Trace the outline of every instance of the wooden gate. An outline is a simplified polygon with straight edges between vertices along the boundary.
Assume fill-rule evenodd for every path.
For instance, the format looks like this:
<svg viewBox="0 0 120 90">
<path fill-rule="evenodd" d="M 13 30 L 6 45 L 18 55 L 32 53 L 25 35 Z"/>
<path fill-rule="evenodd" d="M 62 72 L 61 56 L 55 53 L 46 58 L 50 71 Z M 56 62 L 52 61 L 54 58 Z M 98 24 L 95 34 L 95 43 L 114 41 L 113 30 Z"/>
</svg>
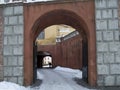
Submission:
<svg viewBox="0 0 120 90">
<path fill-rule="evenodd" d="M 34 42 L 33 45 L 34 43 L 33 48 L 33 83 L 35 83 L 37 79 L 37 46 Z"/>
</svg>

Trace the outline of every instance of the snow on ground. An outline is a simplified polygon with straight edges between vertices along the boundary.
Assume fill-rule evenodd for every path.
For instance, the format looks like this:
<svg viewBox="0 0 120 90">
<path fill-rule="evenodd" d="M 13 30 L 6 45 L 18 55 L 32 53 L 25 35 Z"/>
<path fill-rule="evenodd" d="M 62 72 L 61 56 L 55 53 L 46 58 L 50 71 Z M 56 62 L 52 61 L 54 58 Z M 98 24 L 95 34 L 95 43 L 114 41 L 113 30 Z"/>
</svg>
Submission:
<svg viewBox="0 0 120 90">
<path fill-rule="evenodd" d="M 42 84 L 38 87 L 37 88 L 35 87 L 33 88 L 20 86 L 16 84 L 4 81 L 2 82 L 0 82 L 0 90 L 91 90 L 77 84 L 73 79 L 73 78 L 77 77 L 82 78 L 82 72 L 79 70 L 72 69 L 63 67 L 58 66 L 60 67 L 56 67 L 55 69 L 38 69 L 37 72 L 37 78 L 42 80 Z"/>
<path fill-rule="evenodd" d="M 37 70 L 37 79 L 43 80 L 44 78 L 44 76 L 41 72 Z"/>
<path fill-rule="evenodd" d="M 70 73 L 71 76 L 73 76 L 73 78 L 77 78 L 81 79 L 82 77 L 82 71 L 81 71 L 77 69 L 66 68 L 66 67 L 57 66 L 54 70 L 57 71 L 67 72 Z"/>
<path fill-rule="evenodd" d="M 0 90 L 28 90 L 28 89 L 22 86 L 20 86 L 14 83 L 3 81 L 4 82 L 0 82 Z"/>
<path fill-rule="evenodd" d="M 72 90 L 90 90 L 77 84 L 75 83 L 77 82 L 73 81 L 73 74 L 71 78 L 71 75 L 73 73 L 69 73 L 64 71 L 63 72 L 59 70 L 45 69 L 41 69 L 40 71 L 45 77 L 43 80 L 43 82 L 38 90 L 67 90 L 65 89 Z"/>
</svg>

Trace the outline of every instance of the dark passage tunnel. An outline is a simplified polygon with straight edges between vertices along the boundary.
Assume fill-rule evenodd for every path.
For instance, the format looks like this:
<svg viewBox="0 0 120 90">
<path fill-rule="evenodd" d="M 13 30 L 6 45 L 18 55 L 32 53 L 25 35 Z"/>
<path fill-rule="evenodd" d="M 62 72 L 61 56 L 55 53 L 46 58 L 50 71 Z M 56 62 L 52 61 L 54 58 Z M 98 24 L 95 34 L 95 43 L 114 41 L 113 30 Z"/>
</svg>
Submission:
<svg viewBox="0 0 120 90">
<path fill-rule="evenodd" d="M 51 68 L 52 66 L 52 55 L 50 53 L 43 51 L 38 51 L 37 54 L 37 68 Z M 51 60 L 50 61 L 50 59 L 51 59 Z"/>
</svg>

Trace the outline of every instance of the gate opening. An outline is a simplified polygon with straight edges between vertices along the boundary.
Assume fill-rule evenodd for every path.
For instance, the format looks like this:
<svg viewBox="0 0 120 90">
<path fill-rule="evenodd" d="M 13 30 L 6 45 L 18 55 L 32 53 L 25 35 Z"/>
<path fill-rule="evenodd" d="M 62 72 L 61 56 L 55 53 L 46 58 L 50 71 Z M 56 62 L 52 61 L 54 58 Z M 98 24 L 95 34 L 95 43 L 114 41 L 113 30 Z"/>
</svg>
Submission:
<svg viewBox="0 0 120 90">
<path fill-rule="evenodd" d="M 37 59 L 37 63 L 33 63 L 38 65 L 34 73 L 37 73 L 37 69 L 46 68 L 54 68 L 58 66 L 66 67 L 69 68 L 78 69 L 82 71 L 82 79 L 86 82 L 88 82 L 88 50 L 87 41 L 83 33 L 77 32 L 79 31 L 75 29 L 70 26 L 62 24 L 58 25 L 53 25 L 48 27 L 40 33 L 36 39 L 37 50 L 36 54 Z M 36 74 L 34 74 L 34 78 L 37 78 Z M 36 66 L 35 64 L 34 66 Z"/>
</svg>

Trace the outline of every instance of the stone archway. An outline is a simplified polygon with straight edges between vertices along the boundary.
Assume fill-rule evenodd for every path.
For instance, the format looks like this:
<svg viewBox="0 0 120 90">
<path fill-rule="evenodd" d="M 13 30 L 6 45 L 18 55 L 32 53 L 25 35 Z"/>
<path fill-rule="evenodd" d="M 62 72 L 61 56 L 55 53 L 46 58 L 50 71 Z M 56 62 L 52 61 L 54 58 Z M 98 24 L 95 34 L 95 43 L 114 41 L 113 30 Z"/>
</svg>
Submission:
<svg viewBox="0 0 120 90">
<path fill-rule="evenodd" d="M 33 51 L 32 46 L 33 48 L 33 43 L 39 33 L 47 27 L 56 24 L 65 24 L 73 27 L 78 30 L 81 30 L 78 32 L 82 33 L 83 37 L 87 39 L 88 43 L 88 82 L 91 86 L 95 86 L 96 84 L 96 79 L 97 75 L 96 70 L 96 47 L 95 26 L 94 5 L 94 1 L 89 1 L 85 2 L 79 1 L 77 3 L 73 2 L 69 3 L 67 2 L 63 4 L 64 3 L 54 3 L 46 4 L 42 3 L 38 4 L 34 4 L 28 5 L 27 3 L 24 7 L 24 11 L 25 27 L 25 33 L 24 38 L 25 36 L 24 43 L 25 43 L 24 46 L 24 81 L 25 85 L 29 85 L 32 84 L 33 78 Z M 76 5 L 79 6 L 79 9 L 76 9 Z M 49 5 L 49 9 L 48 7 Z"/>
</svg>

